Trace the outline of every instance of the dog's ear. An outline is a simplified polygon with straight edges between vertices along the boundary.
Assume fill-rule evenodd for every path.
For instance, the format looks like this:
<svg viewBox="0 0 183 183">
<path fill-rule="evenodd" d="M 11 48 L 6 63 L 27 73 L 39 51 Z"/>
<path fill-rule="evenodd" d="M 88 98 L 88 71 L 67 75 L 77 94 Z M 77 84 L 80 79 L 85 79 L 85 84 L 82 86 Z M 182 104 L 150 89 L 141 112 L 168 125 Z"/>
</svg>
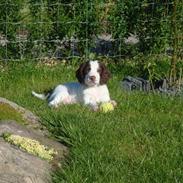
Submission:
<svg viewBox="0 0 183 183">
<path fill-rule="evenodd" d="M 111 74 L 107 68 L 103 63 L 101 63 L 99 64 L 100 68 L 100 84 L 103 85 L 101 84 L 106 84 L 109 79 L 110 79 L 111 75 Z"/>
<path fill-rule="evenodd" d="M 77 70 L 76 73 L 76 77 L 80 83 L 84 84 L 85 75 L 86 73 L 85 74 L 85 69 L 89 63 L 90 62 L 84 62 L 84 64 L 83 62 Z"/>
</svg>

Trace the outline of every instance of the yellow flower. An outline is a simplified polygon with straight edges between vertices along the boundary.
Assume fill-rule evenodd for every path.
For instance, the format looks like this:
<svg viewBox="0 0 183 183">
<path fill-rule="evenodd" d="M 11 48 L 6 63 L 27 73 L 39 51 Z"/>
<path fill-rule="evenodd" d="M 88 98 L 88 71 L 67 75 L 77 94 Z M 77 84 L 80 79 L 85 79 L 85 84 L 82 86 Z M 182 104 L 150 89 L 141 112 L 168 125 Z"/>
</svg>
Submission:
<svg viewBox="0 0 183 183">
<path fill-rule="evenodd" d="M 53 148 L 49 148 L 39 143 L 39 141 L 17 135 L 9 134 L 5 134 L 4 137 L 5 140 L 10 143 L 17 146 L 21 149 L 26 151 L 31 154 L 35 155 L 43 159 L 50 161 L 53 159 L 54 155 L 58 154 L 57 153 Z"/>
</svg>

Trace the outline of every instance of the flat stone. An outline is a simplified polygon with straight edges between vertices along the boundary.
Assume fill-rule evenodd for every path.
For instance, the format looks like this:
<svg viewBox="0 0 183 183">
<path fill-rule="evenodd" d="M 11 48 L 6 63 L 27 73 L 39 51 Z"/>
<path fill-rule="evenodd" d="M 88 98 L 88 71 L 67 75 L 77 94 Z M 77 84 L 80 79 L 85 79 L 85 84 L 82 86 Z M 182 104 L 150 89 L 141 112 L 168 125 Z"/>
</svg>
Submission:
<svg viewBox="0 0 183 183">
<path fill-rule="evenodd" d="M 62 160 L 67 153 L 67 149 L 65 146 L 58 142 L 54 139 L 48 138 L 50 137 L 45 136 L 45 134 L 40 132 L 40 130 L 35 129 L 31 129 L 31 128 L 24 125 L 19 124 L 15 121 L 9 120 L 8 121 L 4 120 L 2 121 L 0 121 L 0 136 L 2 136 L 4 132 L 5 133 L 9 133 L 22 136 L 23 137 L 27 137 L 38 141 L 42 144 L 51 148 L 53 148 L 58 152 L 58 156 L 55 157 L 55 159 L 60 160 Z M 60 166 L 58 163 L 57 166 Z"/>
<path fill-rule="evenodd" d="M 46 183 L 50 181 L 51 179 L 50 177 L 51 165 L 49 164 L 45 161 L 35 156 L 31 155 L 16 148 L 10 144 L 6 143 L 3 139 L 4 138 L 0 138 L 0 183 L 29 183 L 27 182 L 34 183 Z"/>
<path fill-rule="evenodd" d="M 31 111 L 27 110 L 20 106 L 15 103 L 8 100 L 0 97 L 0 103 L 8 104 L 14 109 L 20 113 L 25 121 L 26 121 L 26 125 L 18 123 L 14 120 L 0 120 L 0 183 L 47 183 L 51 181 L 51 172 L 56 169 L 62 167 L 62 163 L 64 159 L 68 154 L 68 149 L 63 145 L 54 139 L 49 137 L 48 131 L 44 128 L 42 126 L 38 117 L 34 115 Z M 50 148 L 53 148 L 58 153 L 51 162 L 49 162 L 38 157 L 30 154 L 11 144 L 5 141 L 2 136 L 5 133 L 9 133 L 22 136 L 23 137 L 27 137 L 38 141 L 42 144 Z"/>
<path fill-rule="evenodd" d="M 0 178 L 0 183 L 9 182 L 16 183 L 14 182 L 20 183 L 29 182 L 40 183 L 45 182 L 43 183 L 49 182 L 50 178 L 50 172 L 56 168 L 61 167 L 61 162 L 63 162 L 64 158 L 67 154 L 67 148 L 60 143 L 41 134 L 40 131 L 36 131 L 35 129 L 31 129 L 26 126 L 19 124 L 15 121 L 0 121 Z M 37 140 L 42 144 L 51 148 L 53 148 L 59 153 L 55 156 L 53 161 L 49 163 L 48 161 L 40 159 L 40 158 L 30 154 L 20 149 L 19 148 L 4 141 L 2 137 L 3 133 L 8 133 L 6 132 L 13 134 L 22 136 Z"/>
</svg>

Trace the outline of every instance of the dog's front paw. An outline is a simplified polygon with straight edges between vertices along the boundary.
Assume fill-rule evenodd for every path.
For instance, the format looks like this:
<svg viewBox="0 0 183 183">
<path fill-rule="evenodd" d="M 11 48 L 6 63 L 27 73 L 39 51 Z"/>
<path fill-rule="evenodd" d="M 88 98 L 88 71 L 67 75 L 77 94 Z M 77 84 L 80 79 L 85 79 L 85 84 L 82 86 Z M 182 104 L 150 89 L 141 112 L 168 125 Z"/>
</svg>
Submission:
<svg viewBox="0 0 183 183">
<path fill-rule="evenodd" d="M 117 102 L 114 100 L 110 100 L 110 103 L 114 106 L 112 107 L 116 107 L 117 106 Z"/>
<path fill-rule="evenodd" d="M 52 102 L 49 102 L 48 106 L 52 108 L 58 108 L 59 106 L 59 104 L 54 101 L 50 101 Z"/>
<path fill-rule="evenodd" d="M 91 110 L 95 112 L 99 111 L 99 109 L 98 105 L 90 105 Z"/>
</svg>

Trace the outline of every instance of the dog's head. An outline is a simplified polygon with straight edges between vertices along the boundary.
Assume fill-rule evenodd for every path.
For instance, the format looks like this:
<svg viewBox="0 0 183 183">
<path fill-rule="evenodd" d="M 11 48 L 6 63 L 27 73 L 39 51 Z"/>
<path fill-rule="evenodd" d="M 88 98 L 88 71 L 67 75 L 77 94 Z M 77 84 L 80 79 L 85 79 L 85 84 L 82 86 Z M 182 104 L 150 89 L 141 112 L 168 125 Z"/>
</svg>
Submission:
<svg viewBox="0 0 183 183">
<path fill-rule="evenodd" d="M 88 86 L 90 86 L 101 85 L 106 84 L 110 77 L 110 72 L 109 72 L 104 64 L 97 61 L 88 61 L 86 62 L 81 64 L 79 68 L 76 72 L 76 76 L 79 82 Z"/>
</svg>

